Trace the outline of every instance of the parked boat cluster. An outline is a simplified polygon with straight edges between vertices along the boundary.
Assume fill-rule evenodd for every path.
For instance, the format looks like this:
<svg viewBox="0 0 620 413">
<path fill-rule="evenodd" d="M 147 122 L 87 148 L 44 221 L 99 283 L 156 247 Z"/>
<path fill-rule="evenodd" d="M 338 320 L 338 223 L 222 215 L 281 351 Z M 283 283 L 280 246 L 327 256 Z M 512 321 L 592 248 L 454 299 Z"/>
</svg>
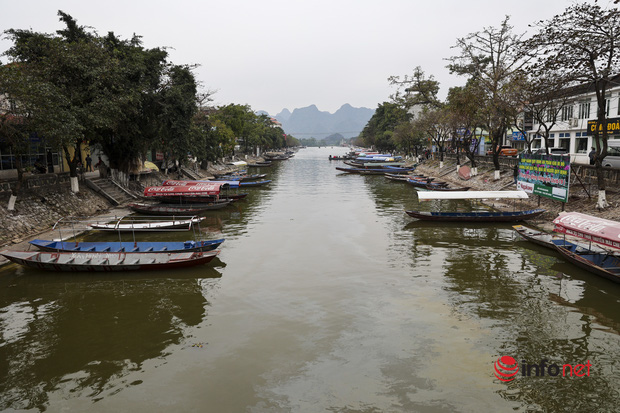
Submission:
<svg viewBox="0 0 620 413">
<path fill-rule="evenodd" d="M 144 188 L 144 202 L 130 203 L 128 207 L 140 215 L 121 217 L 105 217 L 88 221 L 71 218 L 63 218 L 54 225 L 54 230 L 58 230 L 59 240 L 35 239 L 29 243 L 38 250 L 28 251 L 0 251 L 0 255 L 11 261 L 27 267 L 52 271 L 109 271 L 160 270 L 201 265 L 212 261 L 220 252 L 216 249 L 226 240 L 222 239 L 203 239 L 200 224 L 208 211 L 219 209 L 245 198 L 248 194 L 238 191 L 246 188 L 266 186 L 272 181 L 265 179 L 266 174 L 249 174 L 245 170 L 219 175 L 211 180 L 166 180 L 159 185 Z M 191 230 L 194 234 L 194 240 L 180 241 L 122 241 L 121 233 L 132 233 L 135 240 L 136 233 L 146 233 Z M 119 234 L 119 241 L 77 241 L 78 236 L 87 231 L 115 232 Z M 250 165 L 257 167 L 271 167 L 270 161 Z M 292 154 L 275 158 L 275 160 L 288 159 Z"/>
<path fill-rule="evenodd" d="M 555 232 L 564 233 L 562 237 L 519 225 L 513 227 L 522 238 L 555 250 L 568 261 L 586 270 L 615 282 L 620 282 L 620 223 L 574 212 L 564 213 L 554 220 Z M 391 181 L 408 183 L 415 188 L 419 201 L 440 200 L 527 199 L 528 195 L 523 191 L 470 191 L 470 187 L 451 188 L 448 184 L 423 175 L 414 173 L 416 165 L 407 167 L 400 157 L 384 154 L 352 152 L 342 159 L 337 159 L 330 156 L 330 160 L 342 160 L 350 167 L 336 167 L 336 170 L 350 174 L 375 175 L 383 175 Z M 487 210 L 471 211 L 434 211 L 406 210 L 406 214 L 415 219 L 427 221 L 456 222 L 512 222 L 529 220 L 547 212 L 543 209 L 517 210 L 512 211 Z M 568 239 L 566 235 L 587 240 L 587 244 Z M 592 243 L 605 246 L 598 247 Z"/>
</svg>

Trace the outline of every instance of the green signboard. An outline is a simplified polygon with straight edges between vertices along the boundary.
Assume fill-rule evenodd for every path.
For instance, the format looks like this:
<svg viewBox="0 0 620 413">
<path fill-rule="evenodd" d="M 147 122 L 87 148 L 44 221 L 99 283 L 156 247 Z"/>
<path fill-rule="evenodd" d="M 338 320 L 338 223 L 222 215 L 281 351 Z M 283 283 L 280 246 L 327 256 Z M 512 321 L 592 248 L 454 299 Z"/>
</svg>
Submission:
<svg viewBox="0 0 620 413">
<path fill-rule="evenodd" d="M 521 154 L 519 158 L 519 162 L 518 166 L 519 172 L 517 180 L 517 188 L 526 192 L 546 197 L 563 202 L 567 202 L 568 198 L 570 178 L 570 157 L 558 155 L 543 155 Z"/>
</svg>

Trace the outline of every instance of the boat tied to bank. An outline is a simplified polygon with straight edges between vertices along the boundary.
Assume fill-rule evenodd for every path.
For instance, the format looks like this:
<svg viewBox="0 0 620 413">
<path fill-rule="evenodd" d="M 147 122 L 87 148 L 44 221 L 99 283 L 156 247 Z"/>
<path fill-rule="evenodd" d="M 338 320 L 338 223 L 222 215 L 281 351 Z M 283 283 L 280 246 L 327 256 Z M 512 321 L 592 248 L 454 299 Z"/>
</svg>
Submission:
<svg viewBox="0 0 620 413">
<path fill-rule="evenodd" d="M 446 212 L 418 211 L 410 210 L 404 211 L 410 216 L 421 220 L 432 221 L 455 222 L 510 222 L 521 221 L 531 219 L 544 213 L 545 209 L 534 209 L 532 210 L 498 211 L 478 211 L 456 212 Z M 484 199 L 527 199 L 528 197 L 524 191 L 425 191 L 421 192 L 416 192 L 420 201 L 433 200 L 461 200 Z"/>
<path fill-rule="evenodd" d="M 99 252 L 52 252 L 30 251 L 13 251 L 3 250 L 0 254 L 9 260 L 20 265 L 41 270 L 71 272 L 85 271 L 90 272 L 109 272 L 143 270 L 162 270 L 194 266 L 208 263 L 218 255 L 220 251 L 196 252 L 160 252 L 156 253 L 126 252 L 105 253 Z"/>
<path fill-rule="evenodd" d="M 568 261 L 586 270 L 620 284 L 620 222 L 613 221 L 576 212 L 562 212 L 554 221 L 554 231 L 560 233 L 584 239 L 612 249 L 601 252 L 590 247 L 586 248 L 575 244 L 566 243 L 564 239 L 552 240 L 558 252 Z"/>
</svg>

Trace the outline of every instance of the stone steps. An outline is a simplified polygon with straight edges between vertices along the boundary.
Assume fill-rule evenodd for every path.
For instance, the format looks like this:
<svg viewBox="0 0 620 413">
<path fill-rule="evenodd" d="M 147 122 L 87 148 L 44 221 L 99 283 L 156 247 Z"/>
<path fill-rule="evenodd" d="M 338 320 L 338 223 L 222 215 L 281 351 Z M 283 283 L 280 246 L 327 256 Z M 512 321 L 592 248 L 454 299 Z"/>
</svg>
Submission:
<svg viewBox="0 0 620 413">
<path fill-rule="evenodd" d="M 124 205 L 135 200 L 135 196 L 134 196 L 123 190 L 111 181 L 112 180 L 101 178 L 97 178 L 95 179 L 87 179 L 86 181 L 89 186 L 90 187 L 108 199 L 112 204 L 116 206 L 120 205 Z"/>
<path fill-rule="evenodd" d="M 196 172 L 186 167 L 181 167 L 181 171 L 183 174 L 191 179 L 196 180 L 200 180 L 204 179 L 203 177 Z"/>
</svg>

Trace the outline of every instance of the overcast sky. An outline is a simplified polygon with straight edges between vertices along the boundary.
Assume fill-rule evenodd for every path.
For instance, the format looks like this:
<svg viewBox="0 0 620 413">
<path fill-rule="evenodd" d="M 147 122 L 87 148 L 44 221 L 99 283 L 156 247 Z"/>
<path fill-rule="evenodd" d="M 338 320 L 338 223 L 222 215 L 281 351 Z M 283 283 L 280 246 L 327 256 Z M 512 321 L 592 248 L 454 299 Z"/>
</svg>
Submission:
<svg viewBox="0 0 620 413">
<path fill-rule="evenodd" d="M 375 108 L 393 92 L 387 81 L 388 76 L 411 74 L 417 65 L 440 82 L 442 98 L 450 87 L 464 84 L 464 79 L 449 75 L 445 59 L 455 54 L 456 39 L 490 26 L 498 27 L 506 14 L 510 16 L 515 33 L 527 32 L 529 23 L 559 14 L 572 4 L 572 0 L 311 0 L 122 0 L 91 1 L 86 0 L 0 0 L 0 31 L 12 28 L 52 33 L 63 27 L 56 12 L 62 10 L 75 18 L 80 25 L 93 27 L 101 36 L 111 30 L 124 39 L 135 34 L 142 36 L 145 47 L 168 47 L 172 64 L 200 64 L 195 73 L 204 90 L 215 90 L 215 104 L 248 104 L 255 110 L 265 110 L 274 115 L 286 107 L 290 110 L 315 104 L 322 111 L 334 112 L 345 102 L 357 107 Z M 11 44 L 5 39 L 0 41 L 0 51 L 4 52 Z"/>
</svg>

